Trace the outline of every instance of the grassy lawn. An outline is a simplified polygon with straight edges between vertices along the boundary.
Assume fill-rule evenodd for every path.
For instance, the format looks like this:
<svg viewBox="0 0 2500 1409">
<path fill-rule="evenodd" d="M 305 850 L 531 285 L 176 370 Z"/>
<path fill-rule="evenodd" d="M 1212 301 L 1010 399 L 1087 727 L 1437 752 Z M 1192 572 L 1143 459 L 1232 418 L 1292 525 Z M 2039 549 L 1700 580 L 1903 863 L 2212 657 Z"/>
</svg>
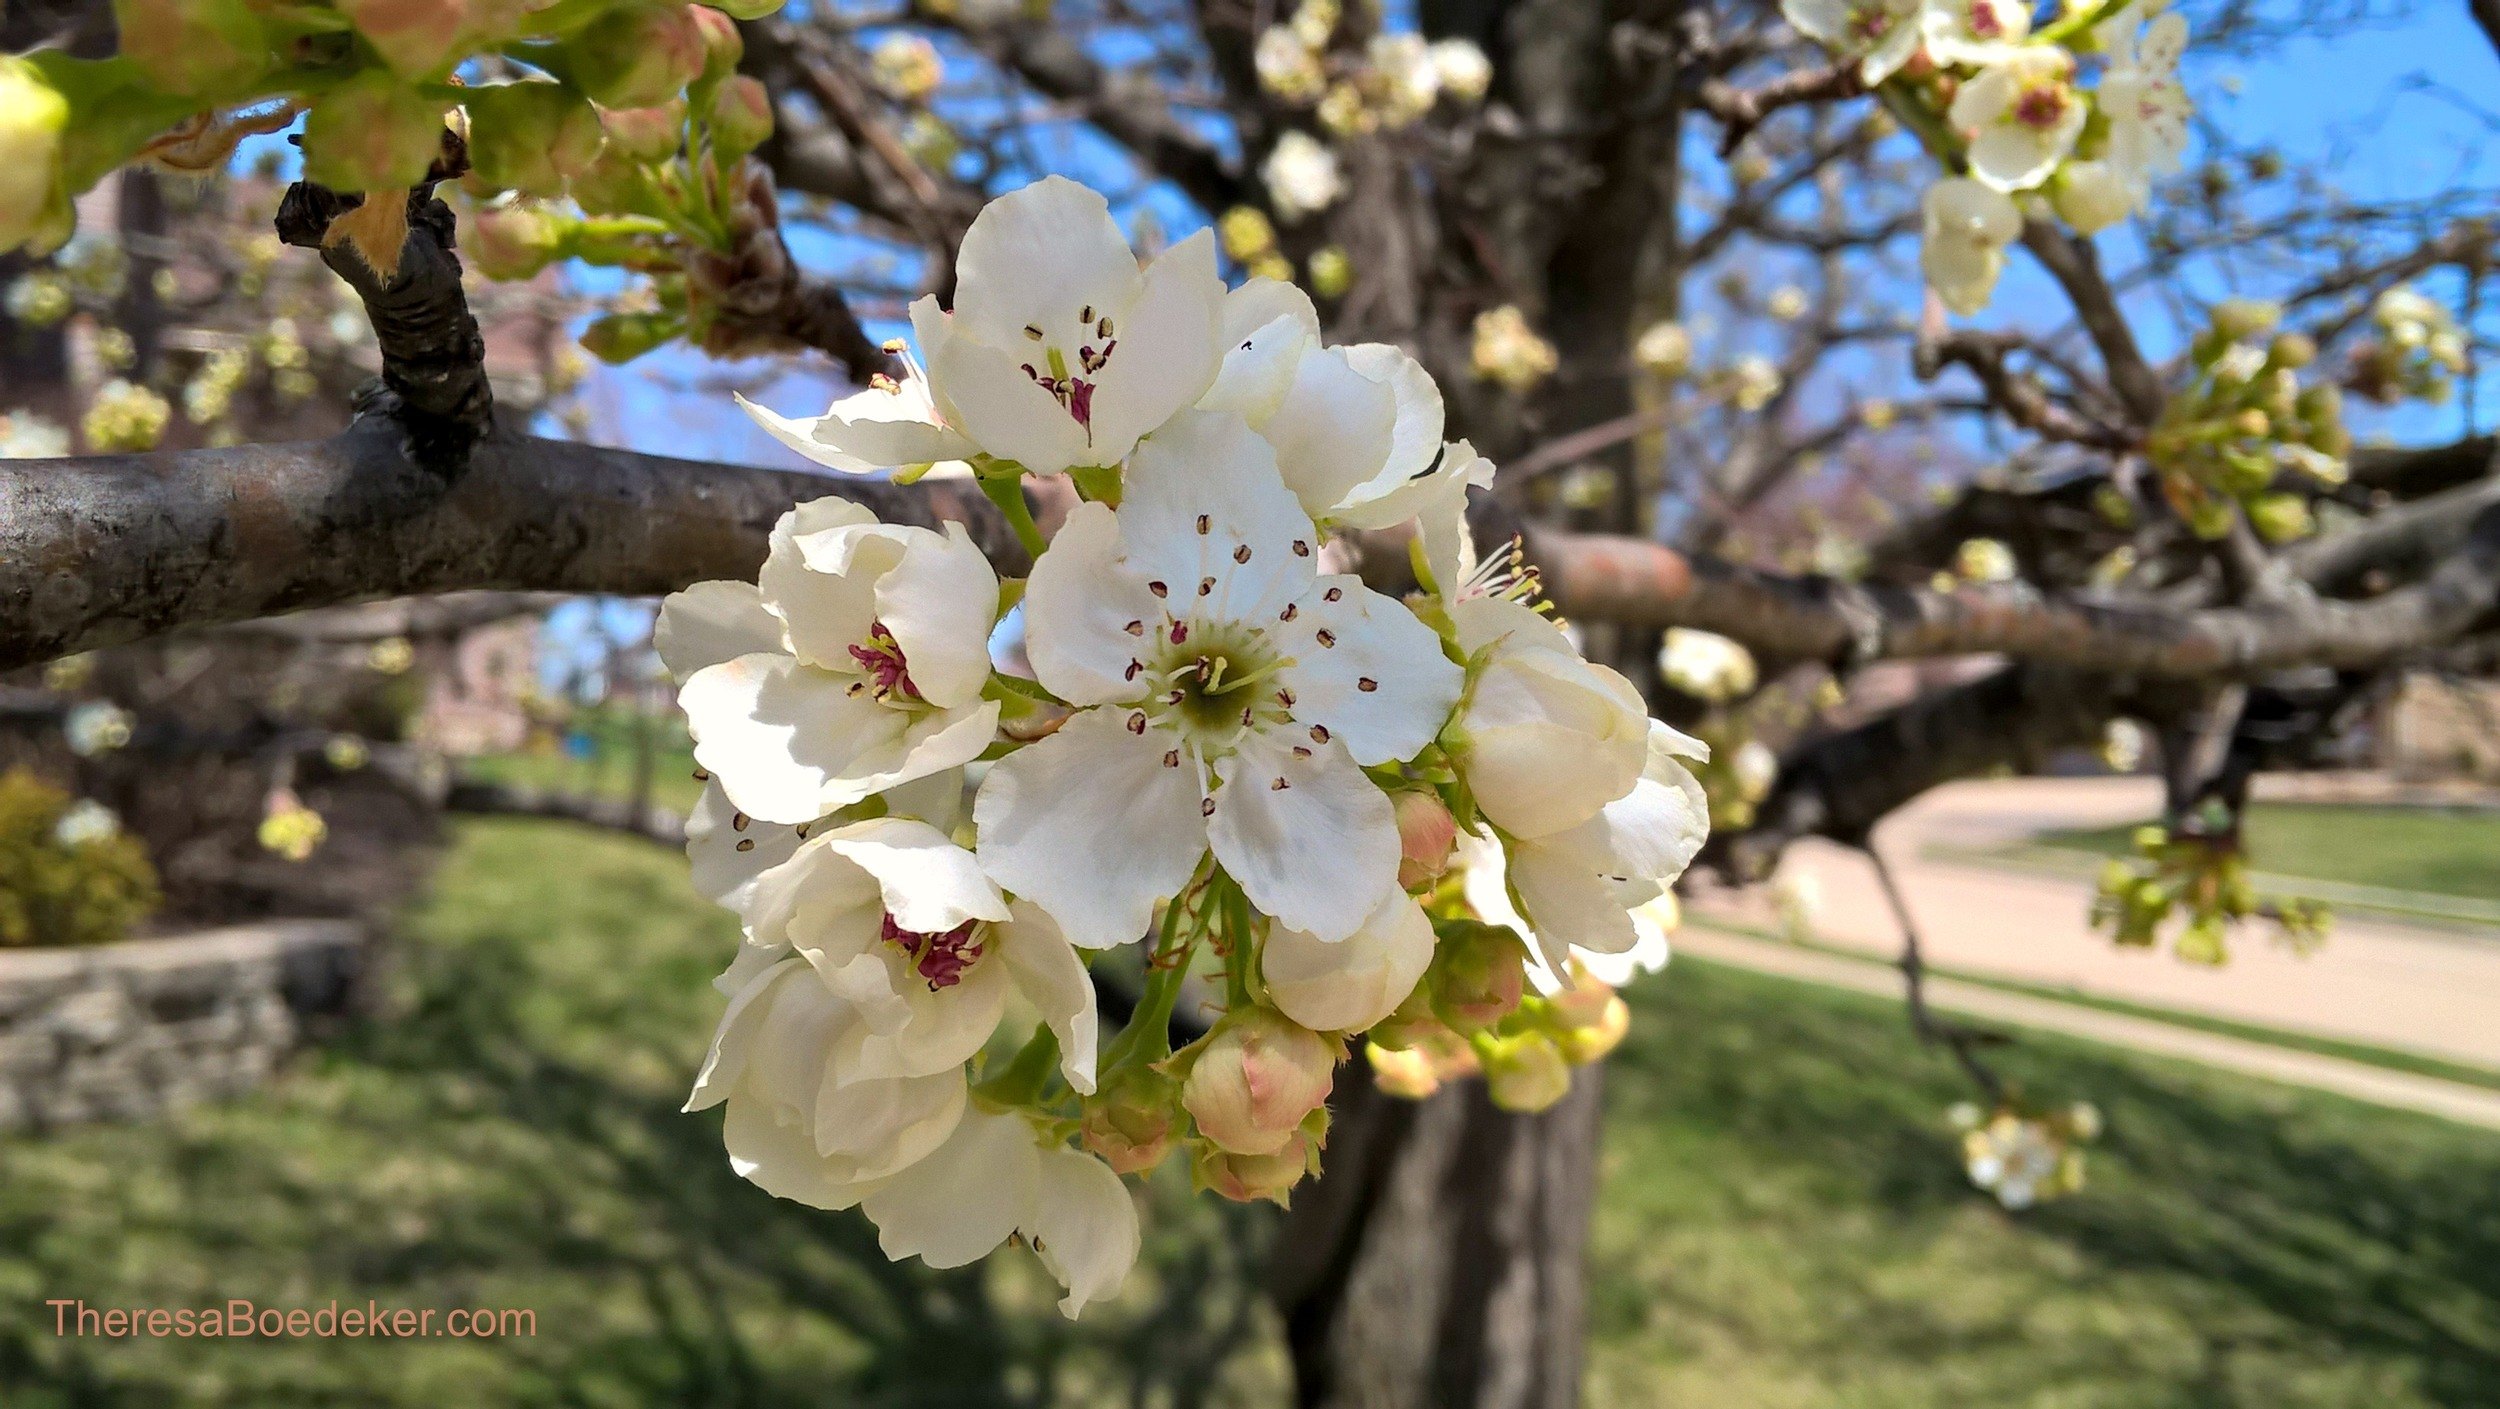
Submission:
<svg viewBox="0 0 2500 1409">
<path fill-rule="evenodd" d="M 2500 902 L 2500 812 L 2459 809 L 2260 802 L 2250 807 L 2246 830 L 2252 865 L 2258 870 L 2280 875 Z M 2109 855 L 2132 855 L 2131 825 L 2098 829 L 2051 831 L 2034 839 L 2041 844 Z"/>
<path fill-rule="evenodd" d="M 706 986 L 734 931 L 684 890 L 680 863 L 661 849 L 539 821 L 469 821 L 431 899 L 407 921 L 406 1015 L 336 1042 L 263 1095 L 159 1125 L 0 1138 L 0 1331 L 0 1405 L 21 1406 L 1283 1404 L 1282 1358 L 1253 1281 L 1269 1218 L 1155 1187 L 1147 1260 L 1128 1297 L 1069 1327 L 1032 1259 L 1009 1255 L 955 1274 L 885 1263 L 864 1220 L 778 1204 L 734 1179 L 720 1154 L 717 1117 L 676 1114 L 717 1001 Z M 1963 1186 L 1940 1112 L 1961 1093 L 1885 1004 L 1683 961 L 1638 993 L 1635 1035 L 1610 1066 L 1608 1182 L 1594 1237 L 1593 1406 L 2466 1406 L 2500 1401 L 2500 1137 L 2048 1039 L 2024 1042 L 2005 1063 L 2036 1090 L 2093 1097 L 2110 1117 L 2084 1196 L 2018 1219 Z M 130 1306 L 357 1303 L 534 1308 L 535 1338 L 471 1341 L 56 1341 L 46 1297 Z"/>
</svg>

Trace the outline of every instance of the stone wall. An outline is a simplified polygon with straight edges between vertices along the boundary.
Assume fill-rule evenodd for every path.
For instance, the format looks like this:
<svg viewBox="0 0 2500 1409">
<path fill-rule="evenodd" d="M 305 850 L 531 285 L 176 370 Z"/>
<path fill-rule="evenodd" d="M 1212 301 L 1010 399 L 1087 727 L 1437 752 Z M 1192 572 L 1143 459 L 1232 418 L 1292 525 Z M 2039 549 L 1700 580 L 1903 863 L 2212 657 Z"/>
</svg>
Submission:
<svg viewBox="0 0 2500 1409">
<path fill-rule="evenodd" d="M 266 922 L 91 948 L 0 950 L 0 1131 L 108 1119 L 136 1119 L 248 1089 L 263 1080 L 313 1023 L 348 1011 L 359 995 L 370 948 L 365 927 L 345 919 Z"/>
</svg>

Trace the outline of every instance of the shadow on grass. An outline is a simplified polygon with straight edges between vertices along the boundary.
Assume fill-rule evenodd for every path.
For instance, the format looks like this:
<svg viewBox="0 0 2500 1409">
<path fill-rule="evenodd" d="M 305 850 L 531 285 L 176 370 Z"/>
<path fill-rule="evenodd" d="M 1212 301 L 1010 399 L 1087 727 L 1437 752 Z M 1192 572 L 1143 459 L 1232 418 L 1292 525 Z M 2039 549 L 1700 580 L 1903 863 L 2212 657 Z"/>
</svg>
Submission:
<svg viewBox="0 0 2500 1409">
<path fill-rule="evenodd" d="M 735 943 L 735 928 L 685 892 L 681 865 L 664 850 L 544 824 L 471 823 L 429 902 L 410 920 L 409 1001 L 394 1021 L 365 1026 L 263 1096 L 154 1127 L 86 1130 L 0 1143 L 0 1293 L 19 1308 L 0 1329 L 0 1405 L 844 1405 L 923 1406 L 1234 1402 L 1259 1368 L 1236 1364 L 1259 1310 L 1247 1262 L 1263 1242 L 1267 1220 L 1157 1189 L 1142 1296 L 1070 1324 L 1056 1313 L 1057 1286 L 1027 1257 L 944 1273 L 885 1259 L 866 1220 L 775 1201 L 733 1176 L 719 1145 L 719 1116 L 677 1110 L 717 1008 L 707 981 Z M 537 1334 L 496 1340 L 58 1340 L 44 1299 L 80 1296 L 93 1305 L 206 1307 L 243 1296 L 265 1306 L 524 1307 L 536 1312 Z"/>
<path fill-rule="evenodd" d="M 2114 1405 L 2500 1405 L 2500 1139 L 2486 1132 L 2030 1034 L 2001 1059 L 2007 1074 L 2044 1098 L 2096 1100 L 2109 1119 L 2082 1196 L 2017 1215 L 2002 1214 L 1964 1184 L 1942 1111 L 1966 1094 L 1943 1057 L 1920 1052 L 1895 1005 L 1682 962 L 1641 992 L 1634 1035 L 1609 1074 L 1611 1169 L 1596 1242 L 1600 1383 L 1637 1402 L 1959 1404 L 1978 1397 Z M 1736 1361 L 1754 1381 L 1716 1379 L 1720 1400 L 1682 1391 Z"/>
</svg>

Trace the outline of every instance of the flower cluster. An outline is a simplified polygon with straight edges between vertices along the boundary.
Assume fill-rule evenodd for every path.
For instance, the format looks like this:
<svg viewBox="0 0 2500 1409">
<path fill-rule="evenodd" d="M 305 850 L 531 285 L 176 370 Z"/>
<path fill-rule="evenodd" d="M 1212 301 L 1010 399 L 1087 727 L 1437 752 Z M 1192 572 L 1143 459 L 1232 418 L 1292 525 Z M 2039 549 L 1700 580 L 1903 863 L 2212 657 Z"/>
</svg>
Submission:
<svg viewBox="0 0 2500 1409">
<path fill-rule="evenodd" d="M 1333 136 L 1346 137 L 1410 126 L 1430 113 L 1438 103 L 1473 104 L 1483 99 L 1492 81 L 1491 64 L 1481 49 L 1463 38 L 1429 42 L 1413 32 L 1377 32 L 1365 40 L 1348 40 L 1340 29 L 1344 10 L 1338 0 L 1302 0 L 1288 19 L 1261 32 L 1252 56 L 1261 87 L 1284 103 L 1313 109 L 1321 126 Z"/>
<path fill-rule="evenodd" d="M 2237 822 L 2223 805 L 2212 802 L 2175 827 L 2155 824 L 2138 828 L 2132 838 L 2134 856 L 2109 860 L 2102 870 L 2091 914 L 2094 927 L 2109 927 L 2117 944 L 2150 948 L 2174 915 L 2184 922 L 2172 945 L 2175 957 L 2187 962 L 2218 966 L 2228 961 L 2227 935 L 2232 925 L 2253 916 L 2273 920 L 2288 943 L 2303 949 L 2324 942 L 2332 920 L 2327 909 L 2313 900 L 2289 897 L 2261 898 L 2253 886 Z"/>
<path fill-rule="evenodd" d="M 2446 307 L 2401 283 L 2379 294 L 2370 311 L 2374 336 L 2358 349 L 2348 379 L 2356 392 L 2384 405 L 2414 397 L 2436 405 L 2449 396 L 2452 379 L 2468 371 L 2467 344 L 2464 332 Z"/>
<path fill-rule="evenodd" d="M 1630 682 L 1581 658 L 1511 549 L 1479 563 L 1462 512 L 1492 470 L 1465 442 L 1444 443 L 1440 392 L 1396 347 L 1328 345 L 1307 296 L 1269 280 L 1226 291 L 1203 233 L 1140 267 L 1100 195 L 1053 177 L 992 202 L 963 239 L 954 307 L 916 303 L 910 371 L 802 420 L 747 407 L 777 438 L 844 473 L 967 474 L 1007 513 L 1036 559 L 1026 579 L 1004 581 L 963 529 L 891 525 L 836 497 L 785 514 L 755 583 L 708 582 L 668 599 L 654 641 L 679 689 L 708 789 L 688 831 L 695 884 L 741 917 L 746 942 L 719 984 L 731 999 L 690 1105 L 726 1107 L 726 1140 L 738 1171 L 776 1195 L 867 1214 L 890 1255 L 956 1266 L 1020 1233 L 1067 1286 L 1066 1312 L 1113 1291 L 1136 1255 L 1140 1230 L 1120 1178 L 1183 1154 L 1198 1184 L 1232 1199 L 1283 1198 L 1320 1160 L 1334 1067 L 1351 1039 L 1464 1046 L 1515 1108 L 1544 1105 L 1620 1036 L 1626 1019 L 1592 956 L 1641 955 L 1646 919 L 1707 834 L 1696 742 L 1650 719 Z M 1340 569 L 1339 530 L 1411 532 L 1419 590 L 1401 600 Z M 1045 546 L 1026 509 L 1024 476 L 1065 475 L 1080 500 Z M 1212 1030 L 1174 1052 L 1170 1025 L 1185 982 L 1217 997 Z M 1090 968 L 1137 985 L 1131 1022 L 1104 1041 Z M 1030 674 L 1000 671 L 991 647 L 1008 613 Z"/>
<path fill-rule="evenodd" d="M 2343 421 L 2340 390 L 2331 381 L 2302 385 L 2301 374 L 2316 358 L 2316 345 L 2301 333 L 2273 333 L 2282 311 L 2275 305 L 2234 298 L 2216 305 L 2208 328 L 2189 350 L 2194 379 L 2170 399 L 2147 440 L 2147 456 L 2159 471 L 2163 496 L 2196 533 L 2210 539 L 2225 536 L 2240 513 L 2269 542 L 2303 538 L 2312 528 L 2308 496 L 2344 483 L 2350 438 Z"/>
<path fill-rule="evenodd" d="M 2178 167 L 2193 109 L 2176 72 L 2189 34 L 2182 16 L 2159 12 L 2162 0 L 2085 0 L 2053 24 L 2033 32 L 2030 8 L 2013 0 L 1784 0 L 1783 12 L 1795 29 L 1858 66 L 1859 76 L 1955 175 L 1935 182 L 1925 195 L 1923 265 L 1929 283 L 1948 307 L 1967 316 L 1985 306 L 2002 267 L 2005 247 L 2020 236 L 2026 214 L 2015 197 L 2034 192 L 2071 227 L 2088 235 L 2122 220 L 2145 204 L 2153 179 Z M 2080 68 L 2093 59 L 2100 64 L 2097 87 L 2083 87 Z"/>
<path fill-rule="evenodd" d="M 2100 1112 L 2088 1102 L 2077 1102 L 2059 1111 L 2030 1113 L 2009 1101 L 1985 1116 L 1975 1104 L 1965 1102 L 1948 1111 L 1949 1121 L 1961 1132 L 1965 1171 L 1973 1186 L 1993 1195 L 2005 1209 L 2016 1211 L 2081 1190 L 2084 1180 L 2084 1156 L 2079 1146 L 2097 1138 L 2101 1128 Z"/>
</svg>

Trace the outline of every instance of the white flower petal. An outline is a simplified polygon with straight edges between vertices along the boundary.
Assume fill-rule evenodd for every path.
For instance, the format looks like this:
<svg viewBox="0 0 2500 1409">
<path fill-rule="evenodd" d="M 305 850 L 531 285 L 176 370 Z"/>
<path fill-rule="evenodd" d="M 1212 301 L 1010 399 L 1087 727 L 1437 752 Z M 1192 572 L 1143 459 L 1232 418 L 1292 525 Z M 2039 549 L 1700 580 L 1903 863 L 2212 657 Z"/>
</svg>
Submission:
<svg viewBox="0 0 2500 1409">
<path fill-rule="evenodd" d="M 1639 938 L 1621 894 L 1578 856 L 1533 840 L 1520 843 L 1511 854 L 1508 874 L 1548 964 L 1560 970 L 1568 957 L 1564 950 L 1574 947 L 1601 953 L 1628 952 Z"/>
<path fill-rule="evenodd" d="M 680 690 L 699 764 L 718 778 L 733 805 L 758 820 L 794 824 L 813 820 L 893 785 L 967 763 L 979 755 L 995 732 L 998 706 L 994 701 L 969 710 L 933 712 L 891 709 L 866 692 L 851 693 L 858 679 L 804 666 L 786 655 L 755 654 L 700 670 Z"/>
<path fill-rule="evenodd" d="M 873 1181 L 855 1182 L 839 1177 L 839 1165 L 818 1155 L 805 1123 L 749 1100 L 730 1101 L 724 1122 L 724 1141 L 733 1171 L 770 1194 L 821 1209 L 842 1210 L 858 1205 L 863 1195 L 879 1186 Z"/>
<path fill-rule="evenodd" d="M 932 356 L 931 375 L 951 402 L 957 422 L 968 436 L 993 456 L 1017 461 L 1036 474 L 1059 473 L 1075 465 L 1095 462 L 1088 434 L 1050 392 L 1041 387 L 1010 352 L 961 335 L 949 337 Z"/>
<path fill-rule="evenodd" d="M 866 640 L 875 617 L 874 581 L 901 555 L 901 544 L 869 509 L 846 500 L 827 498 L 800 505 L 782 516 L 771 535 L 767 558 L 758 575 L 763 604 L 783 621 L 791 652 L 811 665 L 846 671 L 858 668 L 847 648 Z"/>
<path fill-rule="evenodd" d="M 1441 451 L 1446 412 L 1442 395 L 1430 373 L 1406 351 L 1389 344 L 1356 344 L 1343 349 L 1351 365 L 1358 372 L 1391 388 L 1396 406 L 1391 447 L 1386 461 L 1376 476 L 1352 495 L 1355 502 L 1367 501 L 1404 485 L 1429 470 Z"/>
<path fill-rule="evenodd" d="M 753 584 L 723 580 L 697 583 L 664 599 L 653 628 L 653 646 L 674 681 L 681 682 L 701 668 L 749 653 L 787 650 L 781 621 L 764 606 L 759 590 Z"/>
<path fill-rule="evenodd" d="M 882 1031 L 874 1020 L 876 1009 L 863 1007 L 864 1024 L 846 1033 L 836 1063 L 837 1081 L 907 1078 L 936 1074 L 967 1062 L 989 1042 L 1004 1014 L 1013 979 L 1008 967 L 987 954 L 967 968 L 955 984 L 934 991 L 921 982 L 898 952 L 886 946 L 882 983 L 901 1019 Z M 853 977 L 862 971 L 854 962 Z"/>
<path fill-rule="evenodd" d="M 1321 335 L 1321 323 L 1315 307 L 1307 293 L 1290 282 L 1268 278 L 1252 278 L 1227 295 L 1222 306 L 1221 336 L 1231 348 L 1280 319 L 1289 320 L 1290 325 L 1315 340 Z"/>
<path fill-rule="evenodd" d="M 992 765 L 974 804 L 980 862 L 995 881 L 1049 913 L 1075 945 L 1097 949 L 1138 939 L 1148 931 L 1155 903 L 1178 892 L 1206 849 L 1200 787 L 1193 767 L 1164 767 L 1165 741 L 1130 733 L 1127 714 L 1104 707 L 1078 713 L 1056 732 Z"/>
<path fill-rule="evenodd" d="M 1261 950 L 1262 975 L 1274 1005 L 1294 1022 L 1317 1031 L 1358 1031 L 1378 1023 L 1405 1001 L 1431 961 L 1436 941 L 1430 920 L 1415 900 L 1401 891 L 1389 895 L 1355 933 L 1333 944 L 1281 925 L 1272 928 Z"/>
<path fill-rule="evenodd" d="M 1140 578 L 1165 584 L 1167 608 L 1177 617 L 1195 614 L 1262 623 L 1302 596 L 1315 576 L 1317 533 L 1277 471 L 1275 452 L 1236 415 L 1186 411 L 1140 445 L 1125 474 L 1119 522 L 1129 568 Z"/>
<path fill-rule="evenodd" d="M 1000 921 L 1008 918 L 1008 903 L 979 867 L 974 855 L 925 822 L 891 817 L 853 823 L 829 832 L 820 839 L 821 847 L 852 862 L 875 878 L 885 911 L 901 928 L 920 933 L 943 933 L 971 920 Z"/>
<path fill-rule="evenodd" d="M 949 523 L 943 534 L 920 529 L 901 530 L 905 550 L 893 568 L 876 580 L 874 600 L 878 619 L 895 638 L 914 689 L 933 706 L 957 708 L 978 701 L 991 671 L 988 642 L 996 616 L 999 591 L 995 571 L 960 523 Z"/>
<path fill-rule="evenodd" d="M 1038 327 L 1055 337 L 1073 329 L 1075 315 L 1083 305 L 1105 312 L 1127 310 L 1139 296 L 1141 281 L 1136 259 L 1101 194 L 1065 177 L 1049 176 L 989 202 L 967 230 L 957 255 L 956 331 L 1000 349 L 1014 349 L 1026 340 L 1025 328 Z M 950 377 L 936 377 L 959 397 Z"/>
<path fill-rule="evenodd" d="M 918 1255 L 934 1269 L 967 1265 L 994 1250 L 1031 1215 L 1040 1154 L 1032 1127 L 1019 1115 L 968 1110 L 946 1142 L 912 1168 L 909 1177 L 888 1182 L 860 1201 L 864 1212 L 878 1226 L 881 1250 L 892 1260 Z"/>
<path fill-rule="evenodd" d="M 1144 647 L 1144 637 L 1127 629 L 1133 622 L 1145 633 L 1157 628 L 1163 607 L 1146 588 L 1144 580 L 1122 565 L 1122 543 L 1118 517 L 1103 503 L 1085 503 L 1072 512 L 1033 569 L 1023 601 L 1027 655 L 1040 682 L 1060 698 L 1080 706 L 1136 698 L 1144 691 L 1126 672 Z"/>
<path fill-rule="evenodd" d="M 1254 906 L 1282 924 L 1333 943 L 1354 933 L 1395 886 L 1400 847 L 1392 803 L 1336 741 L 1316 743 L 1298 730 L 1245 737 L 1235 753 L 1216 764 L 1222 783 L 1207 834 L 1211 848 Z"/>
<path fill-rule="evenodd" d="M 1553 849 L 1577 857 L 1591 870 L 1665 886 L 1681 875 L 1708 838 L 1709 814 L 1707 794 L 1678 759 L 1679 743 L 1698 745 L 1662 723 L 1653 722 L 1651 746 L 1641 781 L 1624 797 L 1608 804 L 1594 819 L 1542 841 Z"/>
<path fill-rule="evenodd" d="M 1413 758 L 1440 732 L 1459 696 L 1466 672 L 1444 654 L 1440 636 L 1398 601 L 1366 588 L 1356 576 L 1320 578 L 1296 615 L 1280 632 L 1286 653 L 1295 661 L 1281 676 L 1294 695 L 1294 718 L 1326 725 L 1360 765 L 1371 766 Z"/>
<path fill-rule="evenodd" d="M 1308 350 L 1295 366 L 1294 378 L 1281 403 L 1256 429 L 1274 446 L 1280 473 L 1310 515 L 1317 519 L 1337 507 L 1354 489 L 1380 475 L 1391 453 L 1399 408 L 1394 387 L 1357 371 L 1344 348 Z"/>
<path fill-rule="evenodd" d="M 950 1136 L 967 1106 L 965 1070 L 959 1065 L 925 1076 L 892 1080 L 865 1080 L 823 1085 L 812 1122 L 819 1154 L 836 1164 L 849 1183 L 889 1177 L 928 1156 Z"/>
<path fill-rule="evenodd" d="M 778 985 L 805 969 L 796 959 L 786 958 L 774 962 L 735 991 L 717 1025 L 712 1042 L 683 1110 L 689 1112 L 704 1110 L 728 1098 L 745 1076 L 749 1058 L 760 1024 L 754 1020 L 762 1011 L 761 1007 Z"/>
<path fill-rule="evenodd" d="M 686 842 L 691 881 L 698 894 L 727 909 L 743 913 L 755 891 L 759 876 L 787 860 L 799 849 L 805 828 L 797 825 L 757 822 L 738 811 L 716 779 L 706 784 L 686 823 Z"/>
<path fill-rule="evenodd" d="M 872 388 L 834 402 L 822 417 L 788 418 L 737 395 L 737 405 L 780 442 L 814 462 L 845 473 L 868 474 L 912 465 L 961 459 L 975 451 L 972 441 L 936 421 L 929 390 L 915 378 L 902 383 L 894 390 Z"/>
<path fill-rule="evenodd" d="M 1061 1147 L 1038 1151 L 1030 1213 L 1022 1227 L 1045 1266 L 1069 1291 L 1058 1305 L 1064 1316 L 1075 1319 L 1087 1303 L 1115 1294 L 1138 1257 L 1141 1244 L 1139 1220 L 1127 1188 L 1108 1164 L 1091 1155 Z"/>
<path fill-rule="evenodd" d="M 1225 290 L 1216 272 L 1213 233 L 1203 230 L 1162 253 L 1145 271 L 1142 290 L 1116 321 L 1116 345 L 1096 376 L 1090 410 L 1094 463 L 1109 464 L 1124 458 L 1142 437 L 1200 398 L 1216 376 L 1222 352 L 1219 329 Z"/>
<path fill-rule="evenodd" d="M 1021 900 L 1015 904 L 1013 917 L 993 931 L 993 940 L 1017 990 L 1033 1005 L 1059 1040 L 1062 1073 L 1077 1092 L 1088 1094 L 1094 1092 L 1098 1029 L 1094 989 L 1084 965 L 1057 925 L 1037 906 Z"/>
<path fill-rule="evenodd" d="M 1229 341 L 1218 376 L 1199 402 L 1201 410 L 1234 412 L 1254 424 L 1265 422 L 1284 403 L 1302 359 L 1319 347 L 1319 336 L 1287 312 Z M 1233 295 L 1237 299 L 1257 284 L 1275 281 L 1255 281 Z"/>
</svg>

